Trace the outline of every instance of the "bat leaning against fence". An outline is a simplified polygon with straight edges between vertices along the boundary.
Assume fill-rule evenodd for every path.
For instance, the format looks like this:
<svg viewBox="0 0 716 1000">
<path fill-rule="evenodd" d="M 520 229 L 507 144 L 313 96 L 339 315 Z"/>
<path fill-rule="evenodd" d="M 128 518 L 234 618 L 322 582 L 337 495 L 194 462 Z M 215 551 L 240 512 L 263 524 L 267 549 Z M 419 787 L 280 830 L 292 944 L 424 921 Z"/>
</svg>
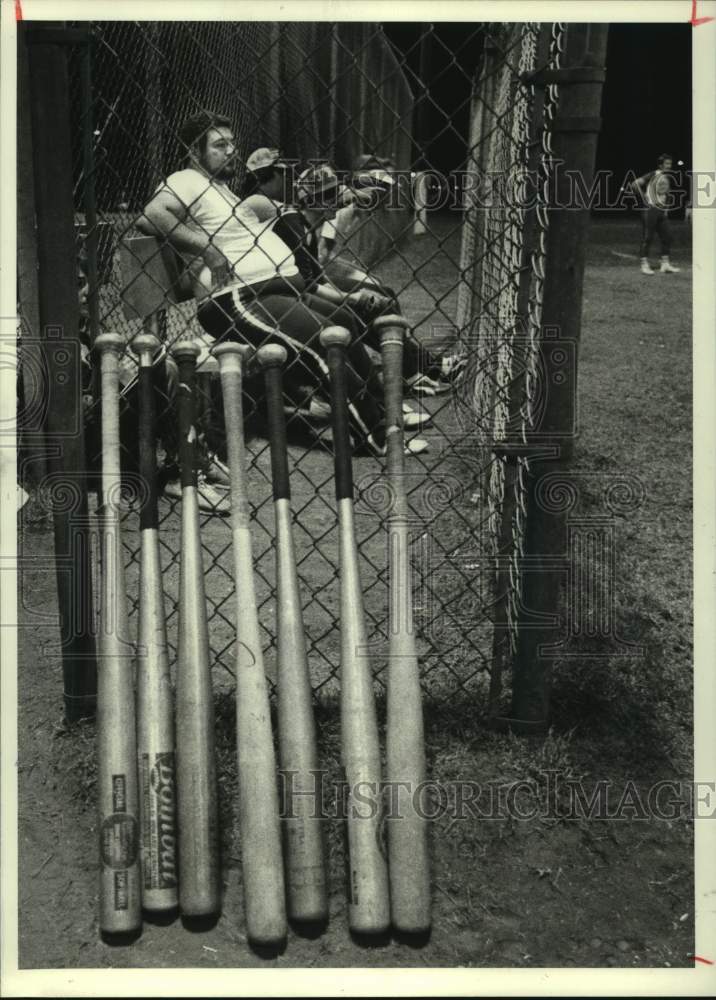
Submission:
<svg viewBox="0 0 716 1000">
<path fill-rule="evenodd" d="M 321 785 L 319 781 L 315 726 L 312 707 L 312 693 L 293 539 L 288 462 L 281 368 L 287 357 L 285 349 L 276 343 L 259 348 L 258 358 L 265 375 L 276 533 L 277 652 L 278 674 L 278 720 L 280 759 L 284 786 L 283 818 L 287 890 L 289 916 L 295 921 L 322 922 L 327 919 L 328 910 L 321 814 Z"/>
<path fill-rule="evenodd" d="M 135 703 L 133 683 L 133 650 L 129 635 L 120 517 L 121 477 L 119 419 L 119 358 L 125 347 L 124 339 L 118 334 L 100 334 L 95 343 L 101 369 L 102 459 L 101 521 L 102 529 L 101 595 L 98 653 L 98 698 L 97 702 L 99 819 L 100 837 L 100 930 L 107 935 L 134 933 L 142 927 L 138 849 L 138 791 L 137 787 Z"/>
<path fill-rule="evenodd" d="M 181 507 L 181 546 L 178 650 L 176 680 L 176 724 L 177 824 L 179 851 L 179 903 L 182 913 L 189 917 L 206 917 L 218 913 L 221 907 L 218 820 L 213 698 L 197 486 L 195 406 L 195 368 L 200 349 L 193 341 L 182 340 L 173 345 L 172 352 L 178 367 L 178 391 L 177 395 L 182 496 Z"/>
<path fill-rule="evenodd" d="M 242 364 L 253 351 L 248 345 L 226 342 L 213 347 L 213 353 L 219 361 L 224 408 L 228 463 L 230 468 L 232 521 L 237 620 L 236 657 L 237 754 L 238 764 L 239 808 L 245 912 L 249 940 L 258 945 L 273 946 L 285 940 L 287 929 L 276 767 L 267 684 L 265 676 L 254 583 L 254 574 L 247 489 L 242 403 Z"/>
<path fill-rule="evenodd" d="M 345 353 L 351 334 L 342 327 L 329 327 L 320 334 L 321 343 L 327 351 L 331 382 L 331 401 L 334 445 L 335 483 L 339 531 L 341 651 L 340 655 L 341 753 L 347 786 L 348 880 L 349 926 L 355 933 L 376 934 L 385 931 L 390 923 L 388 876 L 382 836 L 381 785 L 381 761 L 371 669 L 367 654 L 367 642 L 354 519 L 352 465 L 346 389 Z"/>
<path fill-rule="evenodd" d="M 388 514 L 389 588 L 389 648 L 386 739 L 386 785 L 390 797 L 387 824 L 388 851 L 392 924 L 396 929 L 411 933 L 427 932 L 431 922 L 430 879 L 426 819 L 419 812 L 416 795 L 426 778 L 426 767 L 419 667 L 413 627 L 408 510 L 404 473 L 402 351 L 407 320 L 398 315 L 384 315 L 373 323 L 380 331 L 386 412 L 387 476 L 390 488 L 391 508 Z"/>
<path fill-rule="evenodd" d="M 178 905 L 175 747 L 172 688 L 170 675 L 158 526 L 156 442 L 156 394 L 153 363 L 160 346 L 159 339 L 149 331 L 135 336 L 131 346 L 138 359 L 139 417 L 139 472 L 143 490 L 140 511 L 140 568 L 137 659 L 137 757 L 139 781 L 140 826 L 139 831 L 143 908 L 148 911 L 171 911 Z M 144 325 L 151 330 L 157 321 L 150 317 Z"/>
</svg>

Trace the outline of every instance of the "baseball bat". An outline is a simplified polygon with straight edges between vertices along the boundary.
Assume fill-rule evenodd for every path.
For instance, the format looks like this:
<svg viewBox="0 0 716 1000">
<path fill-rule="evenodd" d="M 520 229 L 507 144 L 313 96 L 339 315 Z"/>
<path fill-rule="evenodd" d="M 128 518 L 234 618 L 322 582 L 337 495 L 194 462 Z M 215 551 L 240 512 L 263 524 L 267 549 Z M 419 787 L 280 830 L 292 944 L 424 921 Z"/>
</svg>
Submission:
<svg viewBox="0 0 716 1000">
<path fill-rule="evenodd" d="M 139 780 L 140 828 L 139 838 L 142 880 L 142 903 L 145 910 L 159 912 L 173 910 L 178 904 L 177 860 L 175 744 L 173 712 L 173 696 L 170 676 L 158 527 L 156 440 L 156 404 L 153 362 L 160 345 L 158 338 L 149 331 L 135 336 L 131 346 L 138 359 L 139 423 L 139 473 L 145 488 L 140 512 L 140 565 L 137 666 L 137 756 Z M 147 322 L 148 331 L 154 327 L 155 321 L 151 317 Z"/>
<path fill-rule="evenodd" d="M 420 815 L 414 795 L 426 778 L 424 734 L 419 668 L 413 625 L 413 600 L 410 563 L 408 505 L 404 479 L 403 393 L 402 359 L 406 320 L 398 315 L 387 315 L 374 320 L 374 326 L 380 333 L 386 413 L 387 472 L 393 506 L 387 517 L 389 562 L 389 646 L 386 741 L 386 787 L 391 797 L 391 805 L 386 823 L 387 831 L 392 924 L 396 929 L 409 933 L 425 933 L 431 926 L 430 875 L 426 819 Z"/>
<path fill-rule="evenodd" d="M 246 484 L 246 466 L 242 404 L 242 364 L 253 349 L 245 345 L 228 342 L 216 345 L 212 350 L 219 362 L 231 483 L 230 489 L 235 581 L 237 606 L 236 669 L 237 745 L 240 826 L 245 911 L 248 939 L 256 945 L 273 946 L 283 942 L 287 931 L 283 864 L 276 767 L 267 684 L 265 674 L 255 592 L 249 506 Z"/>
<path fill-rule="evenodd" d="M 330 374 L 335 474 L 335 491 L 338 511 L 341 648 L 340 656 L 341 754 L 347 789 L 348 875 L 349 927 L 358 934 L 376 934 L 386 930 L 390 922 L 388 877 L 385 850 L 382 840 L 381 761 L 371 668 L 367 656 L 367 640 L 354 520 L 351 447 L 349 434 L 345 352 L 350 340 L 350 333 L 342 327 L 330 327 L 321 332 L 320 341 L 326 350 Z"/>
<path fill-rule="evenodd" d="M 129 934 L 141 928 L 141 903 L 138 849 L 138 799 L 136 757 L 136 730 L 132 651 L 129 635 L 120 518 L 121 479 L 119 409 L 119 359 L 124 349 L 124 339 L 116 333 L 100 334 L 94 344 L 100 358 L 102 438 L 102 543 L 100 629 L 98 648 L 98 698 L 97 703 L 99 816 L 100 824 L 100 929 L 105 934 Z"/>
<path fill-rule="evenodd" d="M 328 915 L 326 877 L 320 811 L 320 784 L 317 788 L 318 761 L 312 694 L 292 529 L 289 474 L 281 369 L 287 358 L 286 350 L 278 344 L 268 344 L 258 350 L 258 360 L 264 371 L 271 456 L 276 538 L 278 709 L 279 753 L 285 789 L 283 820 L 288 908 L 290 919 L 303 922 L 324 922 Z"/>
<path fill-rule="evenodd" d="M 192 341 L 181 340 L 171 348 L 178 367 L 177 399 L 182 498 L 178 653 L 176 673 L 176 729 L 177 825 L 179 854 L 179 903 L 182 913 L 189 917 L 207 917 L 220 911 L 220 878 L 213 698 L 197 488 L 195 405 L 195 367 L 200 348 Z"/>
</svg>

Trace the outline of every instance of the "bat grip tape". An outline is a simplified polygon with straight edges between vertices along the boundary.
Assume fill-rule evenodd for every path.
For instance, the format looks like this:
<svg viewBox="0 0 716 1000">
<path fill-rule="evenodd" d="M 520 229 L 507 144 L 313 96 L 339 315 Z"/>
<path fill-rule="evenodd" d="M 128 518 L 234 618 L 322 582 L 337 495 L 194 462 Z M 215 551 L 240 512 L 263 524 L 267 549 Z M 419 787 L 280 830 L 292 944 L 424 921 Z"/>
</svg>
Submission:
<svg viewBox="0 0 716 1000">
<path fill-rule="evenodd" d="M 328 365 L 330 373 L 332 418 L 336 500 L 353 499 L 352 459 L 349 426 L 349 413 L 348 408 L 346 366 L 344 348 L 332 345 L 327 352 Z"/>
<path fill-rule="evenodd" d="M 195 412 L 195 376 L 196 367 L 194 359 L 180 358 L 178 362 L 178 378 L 177 403 L 179 430 L 179 455 L 181 471 L 180 479 L 182 487 L 197 485 L 197 464 L 196 441 Z"/>
<path fill-rule="evenodd" d="M 283 404 L 282 374 L 279 366 L 273 365 L 264 371 L 267 403 L 269 438 L 270 442 L 273 489 L 273 500 L 290 499 L 290 487 L 287 448 L 286 425 Z"/>
<path fill-rule="evenodd" d="M 140 510 L 140 529 L 158 529 L 157 478 L 156 447 L 156 407 L 154 377 L 154 369 L 150 366 L 141 366 L 138 375 L 139 399 L 139 469 L 141 482 L 144 490 Z"/>
</svg>

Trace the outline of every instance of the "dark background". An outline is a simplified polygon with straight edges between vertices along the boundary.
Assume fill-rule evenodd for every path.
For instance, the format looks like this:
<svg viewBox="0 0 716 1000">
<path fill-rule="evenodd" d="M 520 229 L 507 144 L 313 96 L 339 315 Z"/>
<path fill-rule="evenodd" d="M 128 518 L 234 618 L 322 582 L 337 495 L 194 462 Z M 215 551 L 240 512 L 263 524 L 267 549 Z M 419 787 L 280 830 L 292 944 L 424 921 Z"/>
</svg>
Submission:
<svg viewBox="0 0 716 1000">
<path fill-rule="evenodd" d="M 598 148 L 596 168 L 613 172 L 618 180 L 617 190 L 629 170 L 639 175 L 654 167 L 657 155 L 665 150 L 684 162 L 685 171 L 691 167 L 691 24 L 651 24 L 611 24 L 608 37 L 607 70 L 602 109 L 603 123 Z M 420 94 L 420 76 L 429 78 L 428 97 L 417 102 L 417 141 L 422 140 L 428 165 L 444 173 L 463 168 L 469 119 L 470 82 L 480 59 L 481 29 L 466 23 L 435 23 L 432 32 L 426 32 L 426 25 L 418 23 L 383 23 L 384 32 L 405 59 L 405 72 L 415 93 Z"/>
</svg>

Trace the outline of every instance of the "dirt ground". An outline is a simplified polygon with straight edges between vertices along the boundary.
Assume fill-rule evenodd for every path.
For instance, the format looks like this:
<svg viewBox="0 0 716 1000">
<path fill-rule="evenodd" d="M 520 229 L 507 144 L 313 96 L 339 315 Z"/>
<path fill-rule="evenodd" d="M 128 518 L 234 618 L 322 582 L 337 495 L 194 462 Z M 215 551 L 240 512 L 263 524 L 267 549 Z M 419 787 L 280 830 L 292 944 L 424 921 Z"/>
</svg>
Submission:
<svg viewBox="0 0 716 1000">
<path fill-rule="evenodd" d="M 33 563 L 20 579 L 19 722 L 19 956 L 21 968 L 170 967 L 396 967 L 691 966 L 693 949 L 693 827 L 687 816 L 661 817 L 623 808 L 619 818 L 566 818 L 558 807 L 573 782 L 608 781 L 617 804 L 630 781 L 643 802 L 655 781 L 691 781 L 691 271 L 688 228 L 678 224 L 680 275 L 641 276 L 635 252 L 637 222 L 594 222 L 586 277 L 580 375 L 580 430 L 575 471 L 580 476 L 583 511 L 599 507 L 601 478 L 627 474 L 645 487 L 641 505 L 616 519 L 617 582 L 614 610 L 620 637 L 643 647 L 640 657 L 566 660 L 554 672 L 554 729 L 546 736 L 522 737 L 491 732 L 483 724 L 485 674 L 480 668 L 480 636 L 469 646 L 449 643 L 442 658 L 428 642 L 425 649 L 427 746 L 430 778 L 453 790 L 464 781 L 480 782 L 479 812 L 460 819 L 449 800 L 431 824 L 433 931 L 420 942 L 388 937 L 370 946 L 352 939 L 347 929 L 341 823 L 326 821 L 331 900 L 329 927 L 314 940 L 292 931 L 281 954 L 259 955 L 247 945 L 242 907 L 240 845 L 236 831 L 231 660 L 231 583 L 221 565 L 230 566 L 228 526 L 206 517 L 203 538 L 215 576 L 207 580 L 207 597 L 215 611 L 211 643 L 219 652 L 214 673 L 222 815 L 223 911 L 215 926 L 196 932 L 177 919 L 167 924 L 146 922 L 141 936 L 130 945 L 110 946 L 97 933 L 98 874 L 93 723 L 63 726 L 61 672 L 53 617 L 56 604 L 51 531 L 42 523 L 22 526 L 21 555 Z M 296 539 L 303 578 L 316 598 L 306 614 L 316 680 L 326 679 L 317 708 L 320 757 L 331 776 L 338 777 L 338 729 L 333 674 L 337 660 L 335 534 L 332 530 L 332 458 L 315 449 L 293 480 L 294 508 L 303 512 Z M 380 269 L 387 283 L 400 287 L 404 309 L 416 326 L 454 282 L 460 239 L 439 216 L 432 235 L 408 244 Z M 265 441 L 251 441 L 259 599 L 266 636 L 273 634 L 271 512 Z M 374 563 L 366 598 L 369 621 L 378 632 L 385 615 L 385 581 L 380 576 L 382 541 L 368 507 L 357 521 L 363 542 L 364 577 Z M 437 412 L 427 477 L 466 476 L 449 409 L 432 405 Z M 466 500 L 459 516 L 436 522 L 441 554 L 457 553 L 480 519 Z M 177 622 L 170 595 L 177 581 L 178 515 L 162 500 L 170 637 Z M 518 794 L 522 819 L 506 809 L 487 816 L 490 789 Z M 428 325 L 448 333 L 456 298 L 447 294 Z M 377 470 L 372 459 L 356 461 L 356 481 L 368 492 Z M 128 572 L 129 595 L 136 594 L 136 562 Z M 129 518 L 125 543 L 136 548 Z M 418 277 L 402 289 L 412 268 Z M 293 444 L 294 462 L 304 453 Z"/>
</svg>

